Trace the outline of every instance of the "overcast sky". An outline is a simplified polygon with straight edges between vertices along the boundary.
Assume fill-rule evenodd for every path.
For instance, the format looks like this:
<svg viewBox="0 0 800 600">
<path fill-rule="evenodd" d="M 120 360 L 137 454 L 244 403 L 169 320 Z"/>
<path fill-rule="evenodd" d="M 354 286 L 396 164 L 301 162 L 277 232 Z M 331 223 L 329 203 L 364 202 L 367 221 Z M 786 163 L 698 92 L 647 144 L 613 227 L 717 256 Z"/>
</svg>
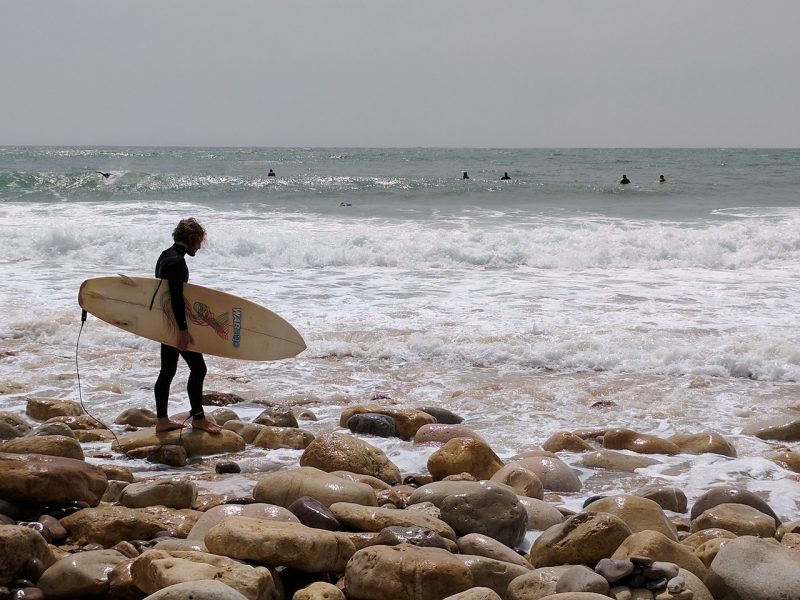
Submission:
<svg viewBox="0 0 800 600">
<path fill-rule="evenodd" d="M 523 0 L 506 2 L 487 0 L 288 0 L 280 3 L 261 0 L 2 0 L 0 14 L 0 145 L 32 144 L 85 145 L 601 147 L 669 147 L 800 146 L 800 0 Z"/>
</svg>

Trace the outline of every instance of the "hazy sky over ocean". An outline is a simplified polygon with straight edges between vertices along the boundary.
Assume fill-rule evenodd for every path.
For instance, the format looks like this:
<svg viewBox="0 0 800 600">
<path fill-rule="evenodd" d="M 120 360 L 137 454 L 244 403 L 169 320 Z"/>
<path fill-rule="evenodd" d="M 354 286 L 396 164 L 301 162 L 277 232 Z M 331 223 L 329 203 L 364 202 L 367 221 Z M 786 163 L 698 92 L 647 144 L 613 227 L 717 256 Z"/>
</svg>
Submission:
<svg viewBox="0 0 800 600">
<path fill-rule="evenodd" d="M 283 2 L 244 0 L 5 0 L 0 15 L 0 144 L 137 145 L 608 147 L 649 146 L 800 146 L 800 1 L 796 0 L 543 0 L 493 1 L 455 0 L 294 0 Z"/>
</svg>

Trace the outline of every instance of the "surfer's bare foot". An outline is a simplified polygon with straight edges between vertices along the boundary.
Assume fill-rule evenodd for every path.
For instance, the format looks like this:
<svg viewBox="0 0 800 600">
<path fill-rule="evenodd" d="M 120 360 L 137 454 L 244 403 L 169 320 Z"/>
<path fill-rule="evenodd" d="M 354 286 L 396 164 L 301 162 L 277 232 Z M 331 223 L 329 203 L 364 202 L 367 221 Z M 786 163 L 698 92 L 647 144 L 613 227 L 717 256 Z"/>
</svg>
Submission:
<svg viewBox="0 0 800 600">
<path fill-rule="evenodd" d="M 184 426 L 167 418 L 159 418 L 156 423 L 155 430 L 157 432 L 163 432 L 181 429 Z"/>
<path fill-rule="evenodd" d="M 202 430 L 207 432 L 211 434 L 218 434 L 222 432 L 222 428 L 212 421 L 206 418 L 200 419 L 193 419 L 192 424 L 192 428 Z"/>
</svg>

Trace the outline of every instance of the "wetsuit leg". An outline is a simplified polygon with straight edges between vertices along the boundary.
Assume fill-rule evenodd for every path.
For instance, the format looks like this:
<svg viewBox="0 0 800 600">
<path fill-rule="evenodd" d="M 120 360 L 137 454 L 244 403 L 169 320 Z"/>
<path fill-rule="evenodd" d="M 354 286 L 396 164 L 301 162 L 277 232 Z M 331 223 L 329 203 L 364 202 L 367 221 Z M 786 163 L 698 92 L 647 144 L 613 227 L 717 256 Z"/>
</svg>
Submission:
<svg viewBox="0 0 800 600">
<path fill-rule="evenodd" d="M 161 346 L 161 369 L 154 387 L 154 392 L 156 404 L 156 412 L 158 418 L 168 418 L 168 401 L 171 383 L 176 373 L 179 353 L 177 348 L 163 344 Z"/>
<path fill-rule="evenodd" d="M 207 371 L 203 355 L 200 353 L 188 351 L 179 352 L 191 370 L 187 384 L 187 391 L 189 398 L 191 408 L 190 413 L 194 419 L 200 419 L 204 418 L 204 411 L 202 403 L 203 384 Z"/>
</svg>

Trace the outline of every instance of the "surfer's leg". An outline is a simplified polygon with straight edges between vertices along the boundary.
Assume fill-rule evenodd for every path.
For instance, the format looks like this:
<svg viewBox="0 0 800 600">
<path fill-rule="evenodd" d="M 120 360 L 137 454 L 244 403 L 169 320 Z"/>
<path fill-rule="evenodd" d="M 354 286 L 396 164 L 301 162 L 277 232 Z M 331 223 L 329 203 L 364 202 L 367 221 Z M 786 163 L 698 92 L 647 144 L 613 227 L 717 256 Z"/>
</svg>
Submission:
<svg viewBox="0 0 800 600">
<path fill-rule="evenodd" d="M 167 431 L 181 428 L 182 425 L 168 419 L 168 402 L 170 386 L 177 369 L 177 363 L 179 354 L 176 348 L 162 344 L 161 347 L 161 369 L 154 387 L 154 392 L 156 404 L 156 412 L 157 416 L 156 431 Z"/>
<path fill-rule="evenodd" d="M 203 385 L 204 380 L 207 370 L 203 355 L 196 352 L 184 351 L 180 353 L 186 362 L 190 369 L 190 373 L 187 385 L 187 391 L 191 405 L 190 413 L 193 419 L 192 428 L 208 431 L 210 433 L 217 433 L 221 431 L 220 427 L 210 419 L 206 419 L 202 403 Z"/>
</svg>

